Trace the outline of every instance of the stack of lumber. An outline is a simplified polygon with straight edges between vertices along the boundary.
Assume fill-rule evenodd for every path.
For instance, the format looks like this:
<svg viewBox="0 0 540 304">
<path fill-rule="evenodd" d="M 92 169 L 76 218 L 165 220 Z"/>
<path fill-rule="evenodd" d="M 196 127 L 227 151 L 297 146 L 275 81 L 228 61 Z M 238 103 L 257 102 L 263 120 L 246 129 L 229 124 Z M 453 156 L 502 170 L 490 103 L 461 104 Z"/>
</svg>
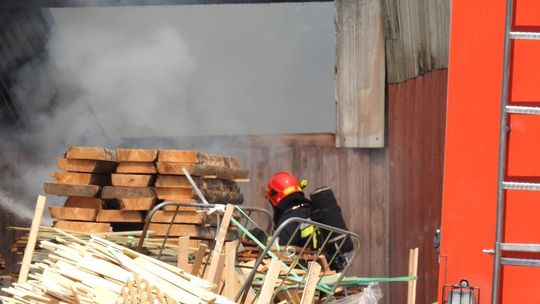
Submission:
<svg viewBox="0 0 540 304">
<path fill-rule="evenodd" d="M 54 227 L 70 231 L 104 232 L 142 229 L 146 214 L 155 204 L 163 201 L 186 202 L 196 202 L 199 198 L 185 174 L 184 169 L 190 174 L 206 199 L 209 203 L 218 204 L 232 203 L 241 204 L 244 200 L 237 182 L 247 181 L 248 171 L 240 168 L 237 160 L 231 157 L 186 150 L 163 150 L 119 148 L 115 150 L 101 147 L 70 147 L 64 157 L 56 159 L 60 171 L 52 173 L 55 182 L 44 184 L 46 193 L 68 197 L 63 207 L 49 207 L 50 214 L 54 221 Z M 187 235 L 195 238 L 213 239 L 215 232 L 211 227 L 214 220 L 199 213 L 193 208 L 186 207 L 181 209 L 182 214 L 174 216 L 170 206 L 155 215 L 151 228 L 157 235 L 165 235 L 169 230 L 167 224 L 174 219 L 175 225 L 169 234 L 174 236 Z"/>
<path fill-rule="evenodd" d="M 96 303 L 100 304 L 137 303 L 234 303 L 230 300 L 211 291 L 216 287 L 213 283 L 192 275 L 179 268 L 169 265 L 96 236 L 87 241 L 82 240 L 66 233 L 65 237 L 57 237 L 55 242 L 49 241 L 41 241 L 39 246 L 48 252 L 47 258 L 41 262 L 33 264 L 27 281 L 16 283 L 9 287 L 2 290 L 11 296 L 4 296 L 0 298 L 5 303 Z"/>
</svg>

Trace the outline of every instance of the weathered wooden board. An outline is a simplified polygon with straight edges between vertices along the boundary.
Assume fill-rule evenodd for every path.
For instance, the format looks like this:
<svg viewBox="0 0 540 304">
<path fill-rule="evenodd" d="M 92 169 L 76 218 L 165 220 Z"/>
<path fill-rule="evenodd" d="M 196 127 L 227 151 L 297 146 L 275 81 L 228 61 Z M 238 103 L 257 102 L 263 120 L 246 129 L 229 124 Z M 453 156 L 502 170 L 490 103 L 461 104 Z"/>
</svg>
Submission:
<svg viewBox="0 0 540 304">
<path fill-rule="evenodd" d="M 121 148 L 117 148 L 116 151 L 118 161 L 123 162 L 153 162 L 157 159 L 158 151 L 153 149 L 137 149 Z"/>
<path fill-rule="evenodd" d="M 385 70 L 384 35 L 380 0 L 369 0 L 365 1 L 351 0 L 337 0 L 335 4 L 336 10 L 336 77 L 336 104 L 337 118 L 336 147 L 367 148 L 377 148 L 384 147 L 385 107 Z"/>
<path fill-rule="evenodd" d="M 94 160 L 69 159 L 60 157 L 56 159 L 58 169 L 71 172 L 102 173 L 111 173 L 115 171 L 118 164 L 114 162 Z"/>
<path fill-rule="evenodd" d="M 85 197 L 70 196 L 66 200 L 63 207 L 84 208 L 96 209 L 100 209 L 104 206 L 104 201 L 99 198 Z"/>
<path fill-rule="evenodd" d="M 216 227 L 210 227 L 198 225 L 184 224 L 173 224 L 169 234 L 171 236 L 188 236 L 191 238 L 200 239 L 204 239 L 213 240 L 215 237 Z M 170 224 L 163 224 L 151 223 L 149 226 L 149 230 L 154 231 L 156 236 L 164 236 L 167 232 Z M 237 234 L 236 231 L 229 231 L 226 235 L 226 240 L 231 241 L 237 238 Z"/>
<path fill-rule="evenodd" d="M 202 163 L 204 159 L 204 153 L 196 151 L 188 150 L 160 150 L 158 156 L 158 162 L 167 162 L 190 163 Z"/>
<path fill-rule="evenodd" d="M 44 187 L 45 193 L 54 195 L 67 196 L 90 197 L 97 197 L 102 187 L 94 185 L 76 185 L 53 183 L 44 183 Z"/>
<path fill-rule="evenodd" d="M 196 197 L 196 194 L 194 190 L 190 188 L 164 188 L 156 187 L 155 190 L 156 195 L 158 199 L 167 200 L 171 200 L 188 201 Z"/>
<path fill-rule="evenodd" d="M 152 186 L 154 182 L 155 176 L 153 175 L 131 174 L 117 174 L 111 174 L 111 184 L 114 186 L 138 187 L 145 187 Z"/>
<path fill-rule="evenodd" d="M 100 197 L 107 199 L 134 198 L 155 198 L 156 196 L 154 190 L 150 187 L 124 187 L 108 186 L 104 186 Z"/>
<path fill-rule="evenodd" d="M 110 185 L 111 179 L 109 175 L 101 174 L 84 173 L 76 172 L 53 172 L 51 175 L 54 179 L 56 183 L 68 184 L 83 185 L 87 185 L 89 184 L 102 186 L 106 185 Z"/>
<path fill-rule="evenodd" d="M 96 222 L 144 222 L 144 213 L 140 211 L 130 210 L 111 210 L 101 209 L 97 215 Z"/>
<path fill-rule="evenodd" d="M 61 220 L 87 221 L 91 222 L 95 221 L 97 215 L 99 210 L 97 209 L 87 208 L 65 207 L 50 206 L 49 209 L 50 216 L 54 219 Z"/>
<path fill-rule="evenodd" d="M 156 202 L 156 198 L 119 198 L 120 205 L 122 210 L 148 210 L 152 209 L 152 208 Z"/>
<path fill-rule="evenodd" d="M 213 166 L 202 164 L 183 163 L 171 162 L 157 162 L 156 165 L 159 173 L 165 175 L 184 175 L 183 168 L 187 170 L 190 175 L 195 176 L 209 177 L 213 177 L 226 180 L 243 179 L 247 178 L 249 174 L 249 171 L 245 169 L 235 168 L 230 168 L 222 166 Z"/>
<path fill-rule="evenodd" d="M 66 158 L 71 159 L 99 160 L 116 162 L 117 160 L 116 154 L 115 150 L 101 147 L 89 147 L 77 146 L 69 147 L 66 153 Z"/>
<path fill-rule="evenodd" d="M 155 183 L 156 188 L 157 187 L 170 188 L 192 188 L 192 186 L 186 176 L 180 175 L 161 175 L 161 174 L 157 176 Z M 197 177 L 192 178 L 198 186 L 200 185 L 200 181 L 201 179 Z"/>
<path fill-rule="evenodd" d="M 155 163 L 147 162 L 121 162 L 118 165 L 117 169 L 116 167 L 116 173 L 133 174 L 153 174 L 157 173 L 157 169 L 156 168 Z"/>
<path fill-rule="evenodd" d="M 196 193 L 193 189 L 187 188 L 164 188 L 156 187 L 155 190 L 158 199 L 183 202 L 189 201 L 195 199 L 199 199 Z M 223 204 L 228 203 L 239 204 L 243 203 L 243 197 L 242 193 L 225 191 L 217 191 L 213 190 L 201 189 L 202 194 L 209 203 L 218 204 Z"/>
<path fill-rule="evenodd" d="M 68 231 L 79 232 L 93 233 L 108 232 L 112 232 L 110 224 L 106 223 L 87 222 L 69 221 L 59 220 L 61 221 L 56 221 L 53 225 L 53 227 Z"/>
</svg>

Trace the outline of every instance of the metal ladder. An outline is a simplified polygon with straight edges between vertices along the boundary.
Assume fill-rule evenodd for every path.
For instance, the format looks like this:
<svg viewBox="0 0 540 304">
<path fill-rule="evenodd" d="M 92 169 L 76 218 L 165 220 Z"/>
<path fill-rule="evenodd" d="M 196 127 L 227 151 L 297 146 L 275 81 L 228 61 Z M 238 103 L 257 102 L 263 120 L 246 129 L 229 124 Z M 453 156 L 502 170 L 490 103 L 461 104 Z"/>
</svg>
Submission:
<svg viewBox="0 0 540 304">
<path fill-rule="evenodd" d="M 540 267 L 540 260 L 535 259 L 503 258 L 502 253 L 506 251 L 519 252 L 540 252 L 540 244 L 506 243 L 503 242 L 505 207 L 505 190 L 540 191 L 540 183 L 532 183 L 505 181 L 507 137 L 507 114 L 540 115 L 540 107 L 520 106 L 509 105 L 509 97 L 510 59 L 512 40 L 540 40 L 540 32 L 520 32 L 512 31 L 513 0 L 506 0 L 506 7 L 504 45 L 503 74 L 501 101 L 501 112 L 500 123 L 498 177 L 497 202 L 496 227 L 496 237 L 494 249 L 490 253 L 494 254 L 493 269 L 492 292 L 492 304 L 499 304 L 499 293 L 501 281 L 501 269 L 503 265 L 520 266 L 533 266 Z"/>
</svg>

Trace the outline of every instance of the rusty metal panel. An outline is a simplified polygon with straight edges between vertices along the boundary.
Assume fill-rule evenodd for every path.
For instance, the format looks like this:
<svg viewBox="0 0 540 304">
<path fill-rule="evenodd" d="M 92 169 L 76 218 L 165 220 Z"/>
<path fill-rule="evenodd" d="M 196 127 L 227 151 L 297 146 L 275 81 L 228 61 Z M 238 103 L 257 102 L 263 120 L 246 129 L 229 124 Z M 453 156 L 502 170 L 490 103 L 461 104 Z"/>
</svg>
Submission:
<svg viewBox="0 0 540 304">
<path fill-rule="evenodd" d="M 391 276 L 402 276 L 407 274 L 407 258 L 409 248 L 419 247 L 419 279 L 417 287 L 417 303 L 433 303 L 437 296 L 438 261 L 437 253 L 432 244 L 434 233 L 440 224 L 443 164 L 447 70 L 435 70 L 400 84 L 390 84 L 388 88 L 389 160 L 389 194 L 390 258 L 389 271 Z M 406 299 L 407 284 L 392 284 L 390 288 L 391 303 L 402 303 L 401 299 Z"/>
</svg>

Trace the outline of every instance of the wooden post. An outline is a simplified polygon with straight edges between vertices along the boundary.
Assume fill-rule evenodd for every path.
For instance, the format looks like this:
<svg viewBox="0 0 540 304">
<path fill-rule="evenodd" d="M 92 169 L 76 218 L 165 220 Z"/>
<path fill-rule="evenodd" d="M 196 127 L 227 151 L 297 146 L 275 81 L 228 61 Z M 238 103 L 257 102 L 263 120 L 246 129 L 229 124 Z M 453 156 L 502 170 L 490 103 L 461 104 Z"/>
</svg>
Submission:
<svg viewBox="0 0 540 304">
<path fill-rule="evenodd" d="M 213 250 L 211 254 L 210 266 L 204 278 L 209 281 L 214 281 L 216 274 L 218 265 L 225 239 L 226 233 L 228 229 L 233 212 L 235 207 L 231 204 L 227 204 L 225 211 L 218 234 L 216 237 L 216 243 Z"/>
<path fill-rule="evenodd" d="M 410 277 L 417 276 L 418 260 L 418 248 L 413 248 L 415 249 L 410 249 L 409 254 L 409 267 L 408 276 Z M 407 304 L 415 304 L 416 298 L 416 286 L 417 280 L 408 281 L 408 283 Z"/>
<path fill-rule="evenodd" d="M 316 288 L 321 270 L 321 265 L 314 261 L 309 262 L 308 272 L 305 285 L 300 303 L 301 304 L 309 304 L 313 303 L 313 301 L 315 294 Z"/>
<path fill-rule="evenodd" d="M 191 274 L 194 275 L 199 276 L 200 269 L 207 249 L 208 247 L 206 244 L 202 243 L 199 246 L 194 263 L 192 267 Z"/>
<path fill-rule="evenodd" d="M 18 279 L 18 284 L 25 283 L 27 280 L 30 266 L 34 250 L 36 243 L 40 225 L 44 209 L 46 202 L 46 197 L 42 195 L 39 195 L 36 204 L 35 211 L 32 222 L 28 240 L 25 250 L 22 262 L 21 268 Z"/>
<path fill-rule="evenodd" d="M 276 259 L 272 259 L 268 270 L 256 304 L 269 304 L 272 299 L 273 294 L 275 285 L 278 278 L 281 270 L 281 266 L 280 261 Z"/>
<path fill-rule="evenodd" d="M 177 267 L 187 272 L 190 272 L 189 255 L 189 251 L 190 237 L 188 236 L 183 236 L 178 238 L 177 264 Z"/>
</svg>

